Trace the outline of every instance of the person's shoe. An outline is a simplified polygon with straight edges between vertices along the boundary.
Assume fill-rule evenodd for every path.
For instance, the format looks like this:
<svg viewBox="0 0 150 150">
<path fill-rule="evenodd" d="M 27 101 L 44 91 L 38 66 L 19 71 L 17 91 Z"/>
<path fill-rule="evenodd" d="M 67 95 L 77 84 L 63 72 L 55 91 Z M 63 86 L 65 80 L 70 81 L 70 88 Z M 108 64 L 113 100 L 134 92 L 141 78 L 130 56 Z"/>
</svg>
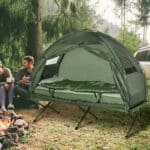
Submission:
<svg viewBox="0 0 150 150">
<path fill-rule="evenodd" d="M 13 104 L 9 104 L 8 107 L 9 111 L 10 109 L 14 110 L 15 108 Z"/>
<path fill-rule="evenodd" d="M 1 106 L 1 110 L 4 112 L 6 112 L 7 111 L 5 107 L 6 106 Z"/>
</svg>

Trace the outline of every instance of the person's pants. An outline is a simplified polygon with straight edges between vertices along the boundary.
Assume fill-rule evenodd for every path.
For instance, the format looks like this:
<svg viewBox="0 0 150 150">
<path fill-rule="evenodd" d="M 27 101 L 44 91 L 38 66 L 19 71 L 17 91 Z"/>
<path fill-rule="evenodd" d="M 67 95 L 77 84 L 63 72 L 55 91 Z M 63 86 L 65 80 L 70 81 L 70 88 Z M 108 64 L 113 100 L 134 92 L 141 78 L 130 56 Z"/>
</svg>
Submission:
<svg viewBox="0 0 150 150">
<path fill-rule="evenodd" d="M 14 91 L 14 83 L 10 83 L 12 84 L 9 84 L 9 89 L 6 91 L 5 87 L 2 85 L 0 87 L 0 104 L 1 106 L 5 106 L 6 98 L 6 92 L 8 95 L 8 100 L 9 104 L 12 104 L 13 103 Z"/>
<path fill-rule="evenodd" d="M 21 99 L 26 100 L 30 100 L 30 95 L 31 95 L 28 89 L 25 88 L 20 85 L 15 85 L 14 92 L 15 90 L 15 96 L 19 95 Z"/>
</svg>

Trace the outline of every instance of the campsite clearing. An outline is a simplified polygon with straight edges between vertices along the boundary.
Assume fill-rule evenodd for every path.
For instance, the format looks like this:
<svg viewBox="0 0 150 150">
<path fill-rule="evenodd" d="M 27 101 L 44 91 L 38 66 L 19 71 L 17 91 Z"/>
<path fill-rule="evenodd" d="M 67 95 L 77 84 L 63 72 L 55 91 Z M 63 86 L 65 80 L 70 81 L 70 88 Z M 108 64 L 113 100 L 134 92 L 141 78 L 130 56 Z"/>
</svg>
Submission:
<svg viewBox="0 0 150 150">
<path fill-rule="evenodd" d="M 62 113 L 57 114 L 49 109 L 47 109 L 42 118 L 37 122 L 33 124 L 32 121 L 36 115 L 40 111 L 35 109 L 23 109 L 17 110 L 17 113 L 22 113 L 26 120 L 30 122 L 30 128 L 29 135 L 23 138 L 19 144 L 11 149 L 14 150 L 18 150 L 22 149 L 27 150 L 105 150 L 146 150 L 150 150 L 150 116 L 149 118 L 150 110 L 150 105 L 147 105 L 142 108 L 143 113 L 142 116 L 142 121 L 144 121 L 145 129 L 141 130 L 139 126 L 136 127 L 140 132 L 128 139 L 125 138 L 124 135 L 128 128 L 129 124 L 129 120 L 128 115 L 125 115 L 125 113 L 116 111 L 111 111 L 96 109 L 92 109 L 100 119 L 97 123 L 89 114 L 84 121 L 81 128 L 78 130 L 73 130 L 81 114 L 80 110 L 76 106 L 62 103 L 54 103 L 53 106 Z"/>
</svg>

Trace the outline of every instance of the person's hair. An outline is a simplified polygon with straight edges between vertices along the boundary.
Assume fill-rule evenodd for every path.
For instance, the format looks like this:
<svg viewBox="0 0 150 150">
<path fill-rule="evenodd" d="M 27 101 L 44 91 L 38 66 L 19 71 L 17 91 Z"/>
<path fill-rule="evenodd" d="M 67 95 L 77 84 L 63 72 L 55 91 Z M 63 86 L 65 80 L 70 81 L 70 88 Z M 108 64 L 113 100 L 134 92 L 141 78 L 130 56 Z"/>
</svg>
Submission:
<svg viewBox="0 0 150 150">
<path fill-rule="evenodd" d="M 29 63 L 32 62 L 34 65 L 34 58 L 31 56 L 25 56 L 24 59 L 25 60 Z"/>
</svg>

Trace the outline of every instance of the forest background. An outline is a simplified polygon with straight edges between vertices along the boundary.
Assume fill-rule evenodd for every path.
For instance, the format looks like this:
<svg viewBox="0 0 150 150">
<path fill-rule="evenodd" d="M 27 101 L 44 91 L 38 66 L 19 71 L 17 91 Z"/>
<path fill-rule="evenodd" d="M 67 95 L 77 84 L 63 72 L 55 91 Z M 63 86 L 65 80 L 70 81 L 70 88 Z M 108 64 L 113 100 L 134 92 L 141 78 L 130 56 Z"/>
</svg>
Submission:
<svg viewBox="0 0 150 150">
<path fill-rule="evenodd" d="M 148 28 L 150 23 L 150 0 L 111 0 L 116 6 L 114 11 L 116 15 L 120 20 L 120 25 L 116 33 L 112 33 L 108 27 L 106 26 L 107 22 L 103 17 L 102 14 L 97 14 L 93 6 L 92 8 L 90 5 L 91 0 L 28 0 L 1 0 L 0 3 L 0 60 L 15 73 L 18 69 L 21 64 L 21 61 L 24 55 L 33 55 L 36 61 L 41 55 L 46 48 L 65 34 L 76 31 L 79 31 L 85 29 L 99 31 L 103 32 L 112 36 L 118 40 L 126 47 L 132 52 L 134 52 L 140 47 L 148 44 L 146 37 Z M 141 40 L 138 30 L 139 28 L 143 30 L 142 33 L 143 36 Z M 134 15 L 134 19 L 129 18 L 127 15 L 129 13 Z M 97 1 L 95 0 L 95 8 L 97 3 L 101 5 L 101 0 Z M 134 28 L 130 28 L 132 25 Z"/>
</svg>

